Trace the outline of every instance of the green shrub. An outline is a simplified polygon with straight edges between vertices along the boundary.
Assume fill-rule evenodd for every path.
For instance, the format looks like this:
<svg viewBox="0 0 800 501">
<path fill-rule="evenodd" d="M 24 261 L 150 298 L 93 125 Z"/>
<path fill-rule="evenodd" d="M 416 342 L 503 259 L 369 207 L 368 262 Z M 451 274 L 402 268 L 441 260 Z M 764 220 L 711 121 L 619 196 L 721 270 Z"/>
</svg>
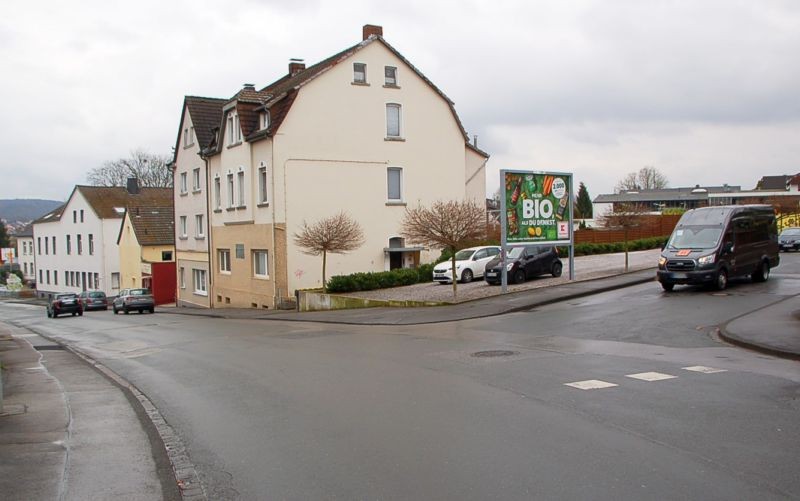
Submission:
<svg viewBox="0 0 800 501">
<path fill-rule="evenodd" d="M 383 272 L 361 272 L 348 275 L 338 275 L 333 277 L 328 281 L 327 290 L 333 293 L 341 293 L 372 290 L 408 285 L 432 280 L 433 264 L 424 264 L 415 269 L 404 268 Z"/>
<path fill-rule="evenodd" d="M 624 252 L 625 248 L 624 242 L 616 242 L 612 243 L 581 243 L 575 245 L 575 256 Z M 653 237 L 636 240 L 632 240 L 628 242 L 628 251 L 632 251 L 645 250 L 663 247 L 669 237 Z M 568 248 L 559 249 L 562 256 L 568 255 Z"/>
</svg>

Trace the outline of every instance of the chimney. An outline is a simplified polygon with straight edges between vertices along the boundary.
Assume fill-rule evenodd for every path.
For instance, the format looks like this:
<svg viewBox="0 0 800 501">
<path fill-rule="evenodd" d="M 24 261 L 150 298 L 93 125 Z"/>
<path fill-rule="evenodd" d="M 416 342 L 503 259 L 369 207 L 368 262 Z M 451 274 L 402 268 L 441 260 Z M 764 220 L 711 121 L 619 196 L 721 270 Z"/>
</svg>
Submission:
<svg viewBox="0 0 800 501">
<path fill-rule="evenodd" d="M 138 194 L 139 194 L 139 190 L 138 179 L 134 177 L 131 177 L 127 179 L 127 189 L 128 193 L 133 195 Z"/>
<path fill-rule="evenodd" d="M 363 26 L 362 30 L 363 40 L 367 40 L 370 36 L 374 35 L 383 37 L 383 30 L 381 26 L 375 25 L 370 25 L 368 24 Z"/>
<path fill-rule="evenodd" d="M 473 135 L 473 145 L 476 149 L 478 146 L 478 137 L 477 135 Z"/>
<path fill-rule="evenodd" d="M 255 91 L 255 84 L 250 83 L 247 83 L 243 84 L 243 89 L 246 90 L 250 90 Z"/>
<path fill-rule="evenodd" d="M 293 76 L 301 72 L 306 69 L 306 67 L 303 59 L 299 59 L 291 58 L 289 65 L 289 76 Z"/>
</svg>

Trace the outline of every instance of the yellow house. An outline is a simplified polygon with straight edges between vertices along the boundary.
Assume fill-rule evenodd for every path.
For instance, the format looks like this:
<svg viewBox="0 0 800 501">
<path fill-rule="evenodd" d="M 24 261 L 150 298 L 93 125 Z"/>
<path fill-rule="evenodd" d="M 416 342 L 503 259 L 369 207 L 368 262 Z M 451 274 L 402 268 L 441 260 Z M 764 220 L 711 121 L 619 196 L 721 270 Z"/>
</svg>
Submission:
<svg viewBox="0 0 800 501">
<path fill-rule="evenodd" d="M 117 242 L 119 247 L 120 259 L 120 288 L 150 288 L 158 305 L 175 302 L 176 281 L 173 212 L 171 192 L 167 192 L 158 205 L 136 206 L 128 206 L 123 217 Z"/>
</svg>

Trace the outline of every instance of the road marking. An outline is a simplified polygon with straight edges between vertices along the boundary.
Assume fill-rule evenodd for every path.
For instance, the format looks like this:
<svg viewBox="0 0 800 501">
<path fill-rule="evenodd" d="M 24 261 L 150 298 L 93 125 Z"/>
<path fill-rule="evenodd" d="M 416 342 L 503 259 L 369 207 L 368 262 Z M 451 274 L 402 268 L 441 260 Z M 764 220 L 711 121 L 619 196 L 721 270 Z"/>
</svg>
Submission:
<svg viewBox="0 0 800 501">
<path fill-rule="evenodd" d="M 566 386 L 568 386 L 579 389 L 584 390 L 598 389 L 607 388 L 618 386 L 617 384 L 607 382 L 598 380 L 585 380 L 587 381 L 582 381 L 570 383 L 565 383 Z"/>
<path fill-rule="evenodd" d="M 710 367 L 702 366 L 692 366 L 690 367 L 683 367 L 684 370 L 702 373 L 706 374 L 710 374 L 724 372 L 728 370 L 722 369 L 718 369 Z"/>
<path fill-rule="evenodd" d="M 636 374 L 626 375 L 626 377 L 637 379 L 650 382 L 670 379 L 677 378 L 677 376 L 654 372 L 645 372 Z"/>
</svg>

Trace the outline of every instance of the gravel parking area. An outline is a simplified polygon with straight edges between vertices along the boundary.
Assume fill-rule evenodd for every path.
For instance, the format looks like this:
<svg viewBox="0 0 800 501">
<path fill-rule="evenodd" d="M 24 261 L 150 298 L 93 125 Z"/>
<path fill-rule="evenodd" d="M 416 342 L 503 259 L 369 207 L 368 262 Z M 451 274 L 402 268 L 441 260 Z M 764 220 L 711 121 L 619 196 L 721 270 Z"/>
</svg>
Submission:
<svg viewBox="0 0 800 501">
<path fill-rule="evenodd" d="M 458 303 L 501 294 L 501 287 L 489 285 L 481 279 L 468 284 L 459 283 L 457 287 L 457 298 L 453 298 L 452 284 L 439 284 L 435 282 L 424 283 L 388 289 L 350 293 L 344 295 L 368 299 L 430 301 L 453 303 Z M 624 273 L 624 253 L 601 255 L 575 257 L 575 281 L 582 281 Z M 513 292 L 551 286 L 569 282 L 569 269 L 568 256 L 562 259 L 564 267 L 562 277 L 554 278 L 548 275 L 533 278 L 521 284 L 509 285 L 508 291 Z M 660 249 L 633 252 L 629 253 L 629 271 L 634 271 L 653 268 L 654 277 Z"/>
</svg>

